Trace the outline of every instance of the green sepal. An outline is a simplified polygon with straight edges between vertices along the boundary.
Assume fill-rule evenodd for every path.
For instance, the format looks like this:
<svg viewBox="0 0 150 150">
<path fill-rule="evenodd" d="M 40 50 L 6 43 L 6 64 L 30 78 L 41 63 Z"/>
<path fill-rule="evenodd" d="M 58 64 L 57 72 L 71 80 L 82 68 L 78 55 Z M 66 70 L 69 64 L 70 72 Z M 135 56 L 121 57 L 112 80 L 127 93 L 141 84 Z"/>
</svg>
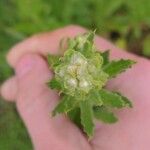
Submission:
<svg viewBox="0 0 150 150">
<path fill-rule="evenodd" d="M 48 86 L 52 89 L 61 90 L 62 88 L 62 86 L 59 81 L 58 81 L 54 78 L 52 79 L 48 82 L 47 83 Z"/>
<path fill-rule="evenodd" d="M 91 57 L 92 53 L 93 55 L 95 51 L 96 51 L 94 46 L 94 42 L 95 30 L 93 33 L 91 30 L 91 32 L 83 34 L 84 35 L 77 36 L 73 41 L 72 39 L 68 40 L 68 49 L 74 49 L 74 50 L 79 52 L 81 53 L 87 58 Z"/>
<path fill-rule="evenodd" d="M 121 73 L 125 71 L 126 69 L 131 68 L 132 65 L 135 64 L 135 61 L 129 60 L 120 59 L 122 60 L 114 61 L 115 60 L 112 61 L 103 68 L 103 71 L 107 73 L 109 76 L 109 78 L 112 78 Z"/>
<path fill-rule="evenodd" d="M 105 123 L 116 123 L 118 120 L 116 116 L 105 107 L 103 106 L 99 107 L 94 107 L 93 109 L 94 113 L 94 117 L 98 120 L 99 120 Z"/>
<path fill-rule="evenodd" d="M 52 69 L 56 69 L 54 68 L 61 63 L 60 56 L 56 55 L 53 55 L 49 54 L 48 53 L 47 58 L 48 63 Z"/>
<path fill-rule="evenodd" d="M 85 101 L 80 102 L 81 119 L 81 123 L 83 127 L 83 129 L 90 139 L 93 135 L 94 130 L 93 115 L 93 108 L 90 102 L 90 101 L 85 100 Z"/>
<path fill-rule="evenodd" d="M 94 42 L 94 38 L 96 30 L 92 31 L 88 32 L 90 33 L 86 33 L 87 35 L 87 39 L 92 45 Z"/>
<path fill-rule="evenodd" d="M 84 45 L 84 46 L 83 50 L 77 50 L 79 51 L 87 58 L 91 58 L 91 57 L 93 54 L 93 45 L 89 42 L 87 41 Z"/>
</svg>

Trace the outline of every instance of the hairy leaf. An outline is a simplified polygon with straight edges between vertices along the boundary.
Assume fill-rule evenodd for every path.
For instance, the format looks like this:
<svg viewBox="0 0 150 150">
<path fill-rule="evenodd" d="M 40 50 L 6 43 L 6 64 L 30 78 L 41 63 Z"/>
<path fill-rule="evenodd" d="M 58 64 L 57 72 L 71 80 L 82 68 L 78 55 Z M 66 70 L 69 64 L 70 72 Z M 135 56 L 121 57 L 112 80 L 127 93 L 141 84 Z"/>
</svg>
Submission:
<svg viewBox="0 0 150 150">
<path fill-rule="evenodd" d="M 122 72 L 123 72 L 127 69 L 131 67 L 135 62 L 131 60 L 124 60 L 123 59 L 116 61 L 112 61 L 107 65 L 103 68 L 104 72 L 106 72 L 109 76 L 110 78 L 114 77 Z"/>
<path fill-rule="evenodd" d="M 90 137 L 94 136 L 93 135 L 94 130 L 93 117 L 93 112 L 92 108 L 93 110 L 92 106 L 89 101 L 82 101 L 80 104 L 81 118 L 81 123 L 86 134 Z"/>
<path fill-rule="evenodd" d="M 68 96 L 64 95 L 66 96 L 63 96 L 63 97 L 53 111 L 52 114 L 54 117 L 58 112 L 58 114 L 61 113 L 66 113 L 70 111 L 77 105 L 78 101 L 73 98 L 74 97 Z"/>
<path fill-rule="evenodd" d="M 100 89 L 100 93 L 103 103 L 103 105 L 112 107 L 117 108 L 121 108 L 126 106 L 126 104 L 124 100 L 123 100 L 121 96 L 114 92 L 112 92 L 102 89 L 101 91 Z"/>
</svg>

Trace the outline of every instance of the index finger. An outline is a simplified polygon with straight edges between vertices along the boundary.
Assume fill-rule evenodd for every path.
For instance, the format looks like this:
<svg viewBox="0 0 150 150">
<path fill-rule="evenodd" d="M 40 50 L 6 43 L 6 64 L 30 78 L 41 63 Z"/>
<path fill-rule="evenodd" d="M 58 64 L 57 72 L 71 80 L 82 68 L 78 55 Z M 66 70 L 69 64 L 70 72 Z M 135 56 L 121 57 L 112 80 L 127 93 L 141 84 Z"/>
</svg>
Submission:
<svg viewBox="0 0 150 150">
<path fill-rule="evenodd" d="M 52 32 L 43 33 L 35 35 L 23 41 L 12 48 L 9 52 L 7 56 L 7 60 L 10 65 L 10 66 L 15 67 L 20 58 L 24 55 L 28 53 L 37 53 L 43 56 L 47 55 L 49 53 L 53 54 L 57 54 L 58 53 L 59 45 L 60 40 L 65 37 L 73 37 L 79 34 L 86 32 L 87 30 L 81 27 L 72 25 L 59 29 L 58 29 Z M 102 38 L 97 36 L 95 40 L 95 43 L 98 49 L 104 50 L 107 49 L 111 49 L 111 55 L 112 57 L 123 58 L 129 58 L 136 59 L 138 58 L 134 55 L 124 51 L 122 51 L 117 48 L 112 44 L 106 40 Z"/>
</svg>

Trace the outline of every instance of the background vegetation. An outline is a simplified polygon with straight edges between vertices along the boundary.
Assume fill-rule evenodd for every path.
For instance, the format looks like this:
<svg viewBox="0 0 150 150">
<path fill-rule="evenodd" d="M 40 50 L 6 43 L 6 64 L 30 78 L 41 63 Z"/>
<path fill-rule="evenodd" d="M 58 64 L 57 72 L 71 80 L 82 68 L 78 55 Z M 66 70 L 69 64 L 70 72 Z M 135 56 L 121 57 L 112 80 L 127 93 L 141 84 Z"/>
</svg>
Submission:
<svg viewBox="0 0 150 150">
<path fill-rule="evenodd" d="M 81 25 L 90 29 L 97 29 L 97 33 L 111 40 L 120 47 L 137 54 L 146 57 L 150 57 L 150 0 L 82 0 L 15 0 L 0 0 L 0 84 L 13 73 L 13 72 L 6 63 L 5 56 L 8 50 L 12 45 L 21 40 L 35 33 L 43 31 L 49 31 L 54 29 L 60 27 L 70 24 L 76 24 Z M 19 117 L 15 108 L 14 104 L 9 103 L 0 98 L 0 149 L 7 150 L 28 150 L 33 149 L 27 132 L 22 122 Z"/>
</svg>

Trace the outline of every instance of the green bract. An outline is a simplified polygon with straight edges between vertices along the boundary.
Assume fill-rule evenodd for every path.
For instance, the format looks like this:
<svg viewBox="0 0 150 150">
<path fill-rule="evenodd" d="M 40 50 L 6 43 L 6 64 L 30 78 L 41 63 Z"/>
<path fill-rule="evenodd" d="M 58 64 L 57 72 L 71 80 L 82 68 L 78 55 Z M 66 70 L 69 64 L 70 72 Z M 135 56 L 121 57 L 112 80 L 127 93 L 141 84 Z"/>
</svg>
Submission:
<svg viewBox="0 0 150 150">
<path fill-rule="evenodd" d="M 122 96 L 120 93 L 108 91 L 104 88 L 108 80 L 129 68 L 134 64 L 134 61 L 121 59 L 122 60 L 109 61 L 109 52 L 107 51 L 102 53 L 97 51 L 95 47 L 93 42 L 94 36 L 94 32 L 90 32 L 79 36 L 73 39 L 69 39 L 67 44 L 68 46 L 63 56 L 48 55 L 48 61 L 50 65 L 54 72 L 54 76 L 52 80 L 50 80 L 48 84 L 51 89 L 55 89 L 59 91 L 61 98 L 60 102 L 53 111 L 53 115 L 56 115 L 58 113 L 64 113 L 75 123 L 81 128 L 82 128 L 89 137 L 93 136 L 94 126 L 93 119 L 95 118 L 104 122 L 105 123 L 113 123 L 117 121 L 117 119 L 113 113 L 111 112 L 112 108 L 132 107 L 131 102 L 127 98 Z"/>
</svg>

